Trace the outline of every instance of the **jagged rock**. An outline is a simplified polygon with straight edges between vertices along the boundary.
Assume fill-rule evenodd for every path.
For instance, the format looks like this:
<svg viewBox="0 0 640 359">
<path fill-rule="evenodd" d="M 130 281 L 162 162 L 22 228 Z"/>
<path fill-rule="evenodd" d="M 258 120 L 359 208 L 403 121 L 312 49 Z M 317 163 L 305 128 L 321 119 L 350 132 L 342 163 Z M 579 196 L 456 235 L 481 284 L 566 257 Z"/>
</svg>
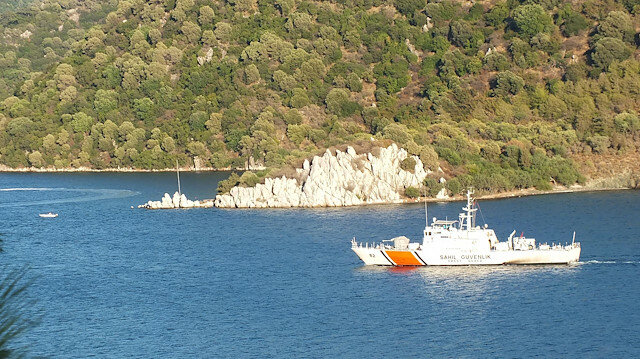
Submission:
<svg viewBox="0 0 640 359">
<path fill-rule="evenodd" d="M 200 66 L 204 65 L 204 64 L 209 62 L 212 60 L 214 52 L 212 48 L 210 46 L 206 53 L 202 56 L 197 57 L 197 61 Z"/>
<path fill-rule="evenodd" d="M 315 156 L 311 161 L 305 160 L 301 168 L 296 169 L 297 178 L 288 178 L 284 176 L 277 178 L 266 178 L 264 184 L 258 184 L 254 187 L 234 187 L 226 194 L 216 196 L 215 206 L 229 208 L 301 207 L 349 206 L 365 204 L 400 202 L 404 189 L 410 186 L 420 186 L 430 171 L 426 170 L 418 157 L 413 155 L 416 163 L 413 173 L 400 168 L 401 162 L 409 156 L 407 151 L 394 144 L 386 148 L 381 148 L 378 156 L 371 154 L 358 154 L 350 145 L 345 152 L 337 151 L 335 155 L 328 150 L 321 156 Z"/>
<path fill-rule="evenodd" d="M 206 208 L 213 207 L 213 200 L 194 201 L 190 200 L 183 194 L 182 195 L 177 192 L 175 192 L 172 198 L 168 193 L 165 193 L 161 200 L 162 201 L 149 201 L 143 205 L 139 205 L 138 208 L 153 209 L 166 209 L 189 208 Z"/>
<path fill-rule="evenodd" d="M 446 188 L 442 188 L 438 193 L 436 196 L 437 199 L 448 199 L 449 197 L 448 192 Z"/>
</svg>

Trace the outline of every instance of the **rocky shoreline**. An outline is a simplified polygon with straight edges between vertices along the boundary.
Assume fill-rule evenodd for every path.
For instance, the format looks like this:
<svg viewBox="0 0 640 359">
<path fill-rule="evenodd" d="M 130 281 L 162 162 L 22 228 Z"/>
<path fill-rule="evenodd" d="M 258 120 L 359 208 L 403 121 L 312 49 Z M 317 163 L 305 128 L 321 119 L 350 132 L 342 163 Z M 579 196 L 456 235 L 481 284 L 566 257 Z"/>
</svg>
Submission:
<svg viewBox="0 0 640 359">
<path fill-rule="evenodd" d="M 532 188 L 511 191 L 480 195 L 474 197 L 478 200 L 486 200 L 505 199 L 531 196 L 548 195 L 568 193 L 590 192 L 609 191 L 632 190 L 640 188 L 624 187 L 600 187 L 576 186 L 571 188 L 561 187 L 555 188 L 551 190 L 539 190 Z M 438 198 L 424 197 L 413 199 L 406 198 L 402 203 L 406 203 L 441 202 L 448 202 L 463 201 L 466 199 L 462 196 L 458 195 L 445 198 Z"/>
<path fill-rule="evenodd" d="M 328 150 L 321 156 L 315 156 L 311 161 L 305 160 L 301 168 L 296 169 L 295 177 L 266 178 L 264 184 L 258 184 L 254 187 L 234 187 L 226 194 L 216 195 L 215 206 L 223 208 L 269 208 L 350 206 L 366 204 L 402 203 L 405 189 L 409 187 L 420 188 L 425 177 L 432 171 L 426 170 L 417 156 L 410 156 L 405 150 L 393 144 L 386 148 L 380 148 L 378 156 L 371 153 L 357 154 L 353 147 L 348 146 L 346 152 L 338 151 L 334 154 Z M 415 164 L 412 168 L 402 169 L 401 162 L 409 157 L 413 158 Z"/>
<path fill-rule="evenodd" d="M 380 149 L 380 154 L 357 154 L 351 146 L 344 152 L 338 151 L 334 154 L 328 150 L 321 156 L 316 156 L 310 161 L 306 160 L 301 168 L 296 169 L 296 176 L 273 178 L 267 178 L 264 183 L 251 187 L 235 186 L 228 193 L 216 196 L 214 206 L 222 208 L 271 208 L 351 206 L 375 204 L 458 201 L 460 196 L 449 197 L 445 188 L 435 197 L 406 198 L 404 191 L 409 187 L 421 188 L 423 179 L 432 171 L 426 170 L 417 156 L 409 156 L 407 151 L 394 145 Z M 584 185 L 576 185 L 569 187 L 556 186 L 551 190 L 542 191 L 534 188 L 482 195 L 478 199 L 495 199 L 558 193 L 640 188 L 640 176 L 630 170 L 611 177 L 590 180 Z M 407 172 L 401 168 L 402 161 L 410 157 L 415 160 L 415 166 Z"/>
<path fill-rule="evenodd" d="M 175 192 L 172 198 L 168 193 L 165 193 L 161 201 L 149 201 L 143 205 L 139 205 L 138 208 L 149 209 L 175 209 L 198 208 L 209 208 L 213 207 L 213 200 L 207 199 L 200 201 L 199 200 L 193 201 L 188 199 L 184 194 L 180 194 L 179 192 Z"/>
</svg>

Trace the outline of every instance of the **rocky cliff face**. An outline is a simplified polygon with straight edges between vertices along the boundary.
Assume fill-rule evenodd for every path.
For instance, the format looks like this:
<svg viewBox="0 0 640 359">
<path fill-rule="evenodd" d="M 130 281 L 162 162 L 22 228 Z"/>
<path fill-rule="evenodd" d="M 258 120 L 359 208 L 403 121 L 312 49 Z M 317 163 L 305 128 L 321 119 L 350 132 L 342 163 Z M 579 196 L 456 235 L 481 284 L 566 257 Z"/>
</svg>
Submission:
<svg viewBox="0 0 640 359">
<path fill-rule="evenodd" d="M 399 164 L 409 156 L 406 151 L 393 144 L 386 148 L 381 148 L 378 156 L 371 154 L 357 154 L 352 147 L 348 147 L 346 152 L 337 151 L 336 156 L 327 150 L 323 156 L 315 156 L 310 163 L 307 159 L 301 168 L 297 168 L 297 178 L 267 178 L 264 184 L 258 184 L 254 187 L 235 187 L 227 194 L 216 196 L 215 206 L 227 208 L 310 207 L 345 206 L 367 204 L 400 202 L 404 189 L 410 186 L 420 187 L 424 179 L 430 171 L 426 171 L 418 156 L 413 156 L 416 162 L 413 172 L 402 170 Z"/>
</svg>

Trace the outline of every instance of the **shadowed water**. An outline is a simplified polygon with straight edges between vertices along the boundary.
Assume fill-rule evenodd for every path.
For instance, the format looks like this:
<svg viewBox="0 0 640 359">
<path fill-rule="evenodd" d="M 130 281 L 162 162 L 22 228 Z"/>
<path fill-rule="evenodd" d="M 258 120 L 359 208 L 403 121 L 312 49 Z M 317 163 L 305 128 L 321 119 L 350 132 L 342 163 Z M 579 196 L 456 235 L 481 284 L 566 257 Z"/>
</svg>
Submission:
<svg viewBox="0 0 640 359">
<path fill-rule="evenodd" d="M 32 356 L 65 357 L 356 357 L 636 357 L 640 355 L 640 316 L 637 309 L 640 292 L 640 191 L 625 191 L 553 195 L 480 202 L 483 217 L 503 241 L 513 229 L 544 242 L 570 242 L 573 230 L 582 245 L 582 263 L 570 266 L 531 266 L 400 268 L 364 267 L 350 249 L 350 239 L 355 236 L 360 241 L 378 241 L 402 234 L 418 240 L 425 221 L 422 205 L 399 205 L 320 209 L 236 210 L 205 209 L 150 211 L 129 208 L 176 190 L 175 174 L 0 174 L 0 218 L 4 252 L 0 257 L 9 266 L 31 265 L 31 273 L 38 277 L 28 294 L 37 300 L 44 314 L 40 325 L 22 337 Z M 181 174 L 182 188 L 190 199 L 212 198 L 217 181 L 227 176 L 222 173 Z M 462 203 L 430 204 L 429 216 L 456 218 Z M 60 214 L 56 219 L 40 219 L 37 214 L 51 211 Z"/>
</svg>

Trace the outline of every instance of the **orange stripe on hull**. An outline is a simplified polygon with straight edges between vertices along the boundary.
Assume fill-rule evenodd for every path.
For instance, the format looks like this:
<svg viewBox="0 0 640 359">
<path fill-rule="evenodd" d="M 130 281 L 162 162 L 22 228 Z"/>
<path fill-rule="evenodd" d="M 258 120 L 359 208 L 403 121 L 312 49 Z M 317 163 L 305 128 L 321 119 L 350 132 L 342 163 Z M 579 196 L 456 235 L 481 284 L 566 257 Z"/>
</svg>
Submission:
<svg viewBox="0 0 640 359">
<path fill-rule="evenodd" d="M 408 251 L 385 251 L 385 253 L 396 265 L 409 266 L 420 266 L 425 265 L 417 259 L 412 252 Z"/>
</svg>

